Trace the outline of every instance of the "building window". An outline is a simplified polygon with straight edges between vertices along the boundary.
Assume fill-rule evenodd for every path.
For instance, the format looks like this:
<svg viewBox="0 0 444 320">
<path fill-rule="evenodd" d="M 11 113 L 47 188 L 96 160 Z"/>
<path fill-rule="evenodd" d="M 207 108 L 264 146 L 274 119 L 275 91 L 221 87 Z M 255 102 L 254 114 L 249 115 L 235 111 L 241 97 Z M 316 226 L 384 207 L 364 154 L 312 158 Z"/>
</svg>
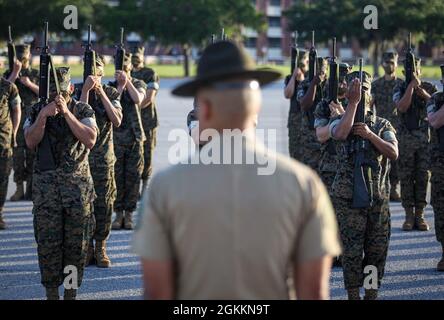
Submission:
<svg viewBox="0 0 444 320">
<path fill-rule="evenodd" d="M 245 42 L 245 47 L 250 48 L 255 48 L 256 46 L 256 38 L 247 38 Z"/>
<path fill-rule="evenodd" d="M 281 38 L 268 38 L 268 44 L 269 48 L 281 48 Z"/>
<path fill-rule="evenodd" d="M 279 17 L 268 17 L 268 26 L 271 27 L 281 27 L 281 18 Z"/>
<path fill-rule="evenodd" d="M 281 4 L 281 0 L 270 0 L 269 3 L 270 6 L 279 6 L 280 8 Z"/>
</svg>

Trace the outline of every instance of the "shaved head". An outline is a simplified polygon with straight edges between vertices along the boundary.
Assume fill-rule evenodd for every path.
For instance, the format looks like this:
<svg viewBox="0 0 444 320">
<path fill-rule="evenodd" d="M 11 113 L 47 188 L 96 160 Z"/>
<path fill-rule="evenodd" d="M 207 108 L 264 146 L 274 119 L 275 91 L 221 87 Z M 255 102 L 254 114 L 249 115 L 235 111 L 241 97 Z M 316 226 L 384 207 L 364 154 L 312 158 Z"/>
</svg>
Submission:
<svg viewBox="0 0 444 320">
<path fill-rule="evenodd" d="M 199 125 L 201 130 L 212 128 L 221 131 L 224 129 L 245 129 L 254 127 L 260 109 L 261 101 L 261 93 L 259 88 L 251 88 L 247 87 L 241 88 L 236 88 L 222 89 L 209 87 L 199 90 L 197 96 L 197 100 L 199 107 Z M 237 84 L 241 82 L 248 85 L 252 80 L 231 80 L 226 82 L 222 82 L 223 85 Z"/>
</svg>

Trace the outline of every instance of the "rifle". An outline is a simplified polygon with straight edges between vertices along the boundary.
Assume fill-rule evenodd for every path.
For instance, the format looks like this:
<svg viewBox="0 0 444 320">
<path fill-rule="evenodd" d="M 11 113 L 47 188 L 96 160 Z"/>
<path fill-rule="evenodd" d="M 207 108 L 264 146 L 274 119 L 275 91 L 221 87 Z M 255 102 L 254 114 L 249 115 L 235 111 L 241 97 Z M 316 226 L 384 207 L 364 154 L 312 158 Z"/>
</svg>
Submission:
<svg viewBox="0 0 444 320">
<path fill-rule="evenodd" d="M 413 78 L 416 73 L 417 68 L 411 42 L 411 33 L 409 33 L 408 40 L 408 46 L 407 50 L 404 64 L 405 72 L 405 88 L 409 85 L 413 79 Z M 412 103 L 409 109 L 403 114 L 403 118 L 405 122 L 407 129 L 412 130 L 418 129 L 421 121 L 420 112 L 419 108 L 416 105 L 416 94 L 417 93 L 413 92 L 412 99 Z"/>
<path fill-rule="evenodd" d="M 437 130 L 438 131 L 439 149 L 440 151 L 444 152 L 444 125 Z M 440 66 L 442 77 L 443 80 L 444 78 L 444 65 L 442 65 Z M 444 97 L 444 82 L 443 84 L 443 88 L 442 93 Z M 440 107 L 441 109 L 444 105 L 441 101 L 441 105 Z"/>
<path fill-rule="evenodd" d="M 408 40 L 408 48 L 406 53 L 405 64 L 405 74 L 406 80 L 405 78 L 406 85 L 410 84 L 413 78 L 414 74 L 416 74 L 416 69 L 415 58 L 412 47 L 411 42 L 411 33 L 409 33 Z"/>
<path fill-rule="evenodd" d="M 116 45 L 115 64 L 115 70 L 123 70 L 123 66 L 125 54 L 124 41 L 124 29 L 122 26 L 121 30 L 120 39 L 120 43 Z"/>
<path fill-rule="evenodd" d="M 328 94 L 329 102 L 333 102 L 338 103 L 338 83 L 339 79 L 338 78 L 338 64 L 336 60 L 336 38 L 334 37 L 333 39 L 332 56 L 330 60 L 329 69 L 328 89 Z"/>
<path fill-rule="evenodd" d="M 314 78 L 316 75 L 317 56 L 317 52 L 315 46 L 315 31 L 312 31 L 312 38 L 311 42 L 312 44 L 309 53 L 309 81 L 311 82 Z"/>
<path fill-rule="evenodd" d="M 88 24 L 88 31 L 87 42 L 83 47 L 85 48 L 84 57 L 84 66 L 83 77 L 84 83 L 90 74 L 91 75 L 95 76 L 96 74 L 96 54 L 94 50 L 92 48 L 91 38 L 92 26 Z"/>
<path fill-rule="evenodd" d="M 60 88 L 52 58 L 49 53 L 48 36 L 48 22 L 45 22 L 44 29 L 43 43 L 42 47 L 39 47 L 40 51 L 40 63 L 39 86 L 39 102 L 33 106 L 39 112 L 49 103 L 50 87 L 50 75 L 53 75 L 55 83 L 57 96 L 60 94 Z M 43 172 L 56 169 L 56 165 L 52 149 L 51 142 L 49 138 L 48 131 L 54 128 L 54 120 L 48 117 L 43 138 L 37 148 L 37 155 L 39 166 L 39 170 Z"/>
<path fill-rule="evenodd" d="M 294 35 L 294 42 L 291 46 L 291 75 L 295 74 L 294 73 L 294 71 L 297 67 L 298 61 L 298 56 L 299 52 L 297 44 L 297 39 L 298 33 L 296 30 L 293 35 Z"/>
<path fill-rule="evenodd" d="M 213 44 L 216 42 L 216 35 L 214 34 L 212 34 L 211 38 L 210 43 Z"/>
<path fill-rule="evenodd" d="M 8 26 L 8 43 L 7 41 L 8 54 L 9 72 L 11 72 L 12 73 L 14 65 L 14 62 L 16 58 L 16 51 L 14 43 L 12 39 L 12 35 L 11 26 Z"/>
<path fill-rule="evenodd" d="M 355 159 L 353 174 L 353 193 L 352 208 L 369 208 L 372 204 L 371 188 L 368 188 L 367 184 L 366 177 L 371 181 L 369 162 L 366 159 L 366 153 L 368 143 L 366 140 L 359 137 L 355 137 L 354 145 Z M 354 123 L 365 123 L 365 93 L 363 89 L 363 73 L 362 68 L 363 62 L 362 57 L 359 61 L 359 73 L 361 84 L 361 99 L 358 105 L 355 116 Z"/>
</svg>

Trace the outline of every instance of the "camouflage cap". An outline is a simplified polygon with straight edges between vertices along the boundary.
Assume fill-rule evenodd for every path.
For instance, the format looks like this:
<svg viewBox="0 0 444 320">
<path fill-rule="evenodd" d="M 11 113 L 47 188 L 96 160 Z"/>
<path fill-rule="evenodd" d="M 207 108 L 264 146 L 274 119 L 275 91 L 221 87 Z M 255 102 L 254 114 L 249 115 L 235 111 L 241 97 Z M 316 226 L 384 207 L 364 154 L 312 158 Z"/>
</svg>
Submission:
<svg viewBox="0 0 444 320">
<path fill-rule="evenodd" d="M 31 46 L 28 44 L 20 44 L 15 46 L 16 51 L 17 59 L 21 59 L 25 56 L 29 55 L 30 53 Z"/>
<path fill-rule="evenodd" d="M 132 54 L 129 52 L 125 52 L 124 58 L 123 61 L 123 66 L 126 66 L 131 65 Z"/>
<path fill-rule="evenodd" d="M 59 84 L 60 90 L 63 91 L 68 91 L 71 84 L 70 68 L 68 67 L 60 67 L 56 68 L 56 74 Z M 51 73 L 50 88 L 51 92 L 55 90 L 55 85 L 54 78 L 52 72 Z"/>
<path fill-rule="evenodd" d="M 340 80 L 345 78 L 350 71 L 352 70 L 352 66 L 351 66 L 347 63 L 340 63 L 339 66 L 339 78 Z"/>
<path fill-rule="evenodd" d="M 134 56 L 144 56 L 145 48 L 144 46 L 134 46 L 133 48 L 132 46 L 131 52 L 133 55 Z"/>
<path fill-rule="evenodd" d="M 105 61 L 104 56 L 96 53 L 95 57 L 96 59 L 95 58 L 96 67 L 100 68 L 104 68 L 105 63 L 103 62 Z"/>
<path fill-rule="evenodd" d="M 364 71 L 363 72 L 363 82 L 362 84 L 364 88 L 368 90 L 371 88 L 372 78 L 372 77 L 368 72 Z M 355 71 L 350 73 L 346 76 L 347 83 L 351 83 L 355 78 L 359 79 L 360 77 L 359 71 Z"/>
<path fill-rule="evenodd" d="M 398 60 L 398 54 L 396 52 L 390 51 L 388 52 L 384 52 L 382 57 L 382 61 L 385 62 L 397 62 Z"/>
</svg>

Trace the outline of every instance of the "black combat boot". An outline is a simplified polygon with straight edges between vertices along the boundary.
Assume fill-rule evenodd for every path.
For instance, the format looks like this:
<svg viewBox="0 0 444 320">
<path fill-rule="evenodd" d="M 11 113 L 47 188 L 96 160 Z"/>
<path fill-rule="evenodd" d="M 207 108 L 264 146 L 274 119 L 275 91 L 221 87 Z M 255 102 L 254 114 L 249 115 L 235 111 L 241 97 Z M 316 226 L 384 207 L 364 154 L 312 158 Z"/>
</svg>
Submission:
<svg viewBox="0 0 444 320">
<path fill-rule="evenodd" d="M 442 244 L 442 257 L 440 261 L 438 263 L 437 267 L 437 271 L 442 272 L 444 272 L 444 241 Z"/>
<path fill-rule="evenodd" d="M 415 213 L 415 226 L 417 230 L 422 231 L 429 231 L 430 228 L 427 222 L 424 217 L 424 208 L 416 208 Z"/>
<path fill-rule="evenodd" d="M 361 297 L 359 293 L 359 288 L 349 288 L 351 289 L 347 289 L 348 300 L 361 300 Z"/>
<path fill-rule="evenodd" d="M 124 217 L 124 213 L 121 211 L 116 211 L 116 216 L 113 222 L 112 223 L 112 230 L 118 230 L 122 229 Z"/>
<path fill-rule="evenodd" d="M 20 201 L 24 200 L 24 188 L 23 183 L 16 183 L 17 187 L 15 193 L 11 196 L 10 201 L 16 202 L 14 201 Z"/>
<path fill-rule="evenodd" d="M 408 207 L 410 208 L 405 208 L 406 218 L 406 219 L 402 227 L 403 230 L 406 231 L 412 231 L 415 225 L 415 215 L 412 207 Z"/>
<path fill-rule="evenodd" d="M 378 294 L 378 290 L 376 289 L 365 289 L 365 293 L 364 300 L 377 300 Z"/>
<path fill-rule="evenodd" d="M 26 191 L 24 196 L 24 200 L 28 201 L 32 201 L 32 179 L 28 179 L 26 183 Z"/>
<path fill-rule="evenodd" d="M 94 246 L 93 239 L 91 239 L 91 240 L 88 247 L 87 256 L 85 265 L 87 266 L 94 265 L 96 262 L 94 252 Z"/>
<path fill-rule="evenodd" d="M 0 208 L 0 230 L 4 230 L 6 228 L 6 224 L 3 219 L 3 209 Z"/>
<path fill-rule="evenodd" d="M 57 287 L 54 288 L 46 288 L 46 294 L 47 300 L 60 300 L 58 287 Z"/>
<path fill-rule="evenodd" d="M 77 290 L 73 289 L 65 289 L 64 294 L 64 300 L 76 300 L 76 298 Z"/>
<path fill-rule="evenodd" d="M 133 213 L 131 212 L 125 211 L 124 224 L 124 228 L 127 230 L 132 230 L 133 228 L 133 222 L 132 217 Z"/>
</svg>

